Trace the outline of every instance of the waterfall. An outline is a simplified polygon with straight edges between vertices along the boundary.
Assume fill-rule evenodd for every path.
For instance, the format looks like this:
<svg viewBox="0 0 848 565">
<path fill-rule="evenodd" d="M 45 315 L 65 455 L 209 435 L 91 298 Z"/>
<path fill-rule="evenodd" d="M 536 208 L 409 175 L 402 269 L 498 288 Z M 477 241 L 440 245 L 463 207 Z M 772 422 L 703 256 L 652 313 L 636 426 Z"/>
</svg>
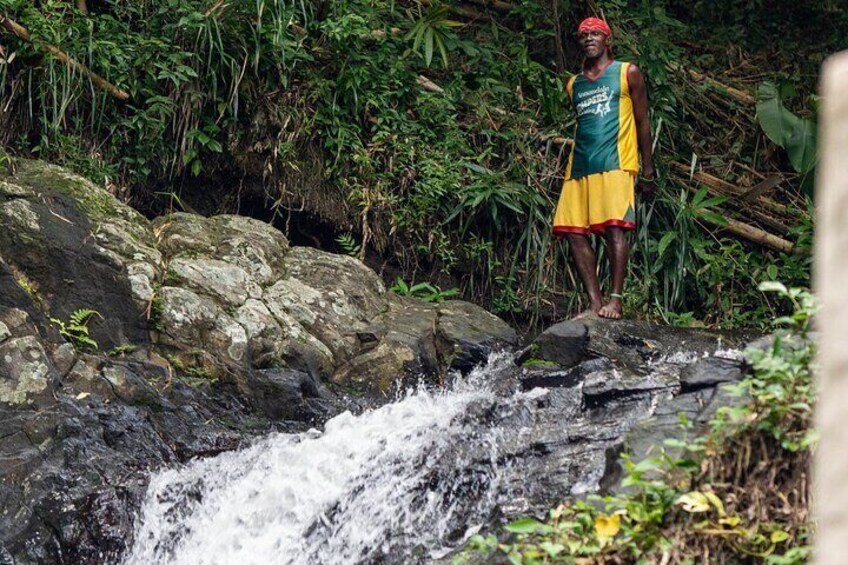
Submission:
<svg viewBox="0 0 848 565">
<path fill-rule="evenodd" d="M 502 354 L 447 389 L 437 391 L 420 387 L 401 396 L 394 402 L 359 415 L 344 413 L 327 422 L 323 431 L 268 436 L 246 449 L 192 462 L 181 468 L 162 471 L 152 478 L 142 508 L 133 546 L 126 559 L 125 565 L 178 564 L 336 564 L 374 562 L 407 562 L 407 555 L 430 556 L 459 541 L 481 523 L 491 520 L 507 490 L 509 465 L 499 462 L 499 431 L 496 412 L 533 394 L 515 393 L 512 399 L 498 401 L 492 382 L 509 371 L 513 361 Z"/>
</svg>

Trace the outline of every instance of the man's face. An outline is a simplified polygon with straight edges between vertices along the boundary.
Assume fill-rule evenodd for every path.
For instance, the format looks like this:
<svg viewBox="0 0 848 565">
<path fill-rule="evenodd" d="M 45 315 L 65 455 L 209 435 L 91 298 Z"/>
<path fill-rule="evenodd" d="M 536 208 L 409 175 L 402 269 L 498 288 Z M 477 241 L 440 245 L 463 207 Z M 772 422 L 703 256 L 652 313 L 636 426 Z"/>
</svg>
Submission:
<svg viewBox="0 0 848 565">
<path fill-rule="evenodd" d="M 597 58 L 606 50 L 608 42 L 608 36 L 599 30 L 585 30 L 578 33 L 578 41 L 583 51 L 584 55 L 588 58 Z"/>
</svg>

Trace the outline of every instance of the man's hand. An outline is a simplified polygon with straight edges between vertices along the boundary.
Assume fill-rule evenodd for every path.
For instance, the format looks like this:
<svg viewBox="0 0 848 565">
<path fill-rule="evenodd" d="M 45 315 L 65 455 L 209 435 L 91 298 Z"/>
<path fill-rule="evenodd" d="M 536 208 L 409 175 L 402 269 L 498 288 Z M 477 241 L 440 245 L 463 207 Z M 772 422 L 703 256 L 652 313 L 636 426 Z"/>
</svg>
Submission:
<svg viewBox="0 0 848 565">
<path fill-rule="evenodd" d="M 637 178 L 636 189 L 642 199 L 651 200 L 655 195 L 657 190 L 656 179 L 656 174 L 652 164 L 647 166 L 643 166 L 641 174 Z"/>
<path fill-rule="evenodd" d="M 656 179 L 645 179 L 640 177 L 637 182 L 637 191 L 642 199 L 649 200 L 655 197 L 657 190 Z"/>
</svg>

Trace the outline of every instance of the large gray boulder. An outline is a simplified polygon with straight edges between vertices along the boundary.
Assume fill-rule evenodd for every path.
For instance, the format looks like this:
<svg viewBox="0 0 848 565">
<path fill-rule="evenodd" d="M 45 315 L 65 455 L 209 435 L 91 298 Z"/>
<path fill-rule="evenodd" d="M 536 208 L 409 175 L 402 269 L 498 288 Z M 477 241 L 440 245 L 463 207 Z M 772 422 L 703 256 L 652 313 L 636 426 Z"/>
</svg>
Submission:
<svg viewBox="0 0 848 565">
<path fill-rule="evenodd" d="M 124 343 L 147 343 L 148 334 L 144 315 L 161 271 L 162 257 L 157 249 L 149 224 L 145 218 L 97 186 L 60 168 L 36 161 L 19 160 L 15 168 L 15 174 L 0 178 L 0 236 L 0 256 L 20 287 L 26 291 L 45 316 L 65 320 L 77 309 L 95 308 L 104 315 L 92 329 L 94 338 L 107 348 Z"/>
<path fill-rule="evenodd" d="M 103 349 L 136 346 L 153 349 L 172 364 L 175 372 L 237 384 L 245 398 L 254 398 L 248 376 L 258 370 L 279 369 L 304 372 L 321 381 L 381 394 L 411 379 L 439 380 L 451 369 L 467 370 L 484 361 L 490 351 L 517 343 L 516 333 L 498 318 L 471 304 L 454 301 L 437 306 L 392 295 L 373 271 L 355 259 L 310 248 L 290 247 L 286 237 L 271 225 L 245 216 L 223 215 L 208 218 L 186 213 L 173 213 L 150 222 L 99 187 L 62 169 L 36 161 L 18 160 L 12 174 L 0 175 L 0 218 L 13 229 L 0 230 L 0 288 L 10 287 L 9 307 L 23 308 L 60 345 L 50 320 L 67 321 L 74 312 L 88 307 L 99 312 L 90 324 L 91 336 Z M 23 388 L 35 388 L 34 381 L 24 379 Z"/>
</svg>

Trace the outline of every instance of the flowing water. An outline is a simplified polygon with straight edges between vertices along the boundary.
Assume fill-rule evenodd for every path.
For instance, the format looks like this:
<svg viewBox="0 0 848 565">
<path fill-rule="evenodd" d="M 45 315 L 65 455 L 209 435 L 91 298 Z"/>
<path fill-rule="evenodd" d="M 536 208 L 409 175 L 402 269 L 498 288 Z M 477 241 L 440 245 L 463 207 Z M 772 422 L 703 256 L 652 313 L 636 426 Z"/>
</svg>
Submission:
<svg viewBox="0 0 848 565">
<path fill-rule="evenodd" d="M 461 540 L 481 524 L 492 520 L 509 493 L 511 465 L 498 461 L 502 431 L 491 413 L 511 409 L 531 400 L 534 393 L 517 393 L 499 400 L 492 384 L 511 370 L 512 359 L 502 354 L 443 392 L 419 388 L 382 407 L 356 416 L 346 412 L 327 422 L 323 431 L 272 435 L 243 450 L 193 462 L 187 466 L 154 475 L 143 505 L 135 542 L 125 565 L 176 564 L 258 564 L 404 562 L 413 554 L 427 559 Z"/>
</svg>

